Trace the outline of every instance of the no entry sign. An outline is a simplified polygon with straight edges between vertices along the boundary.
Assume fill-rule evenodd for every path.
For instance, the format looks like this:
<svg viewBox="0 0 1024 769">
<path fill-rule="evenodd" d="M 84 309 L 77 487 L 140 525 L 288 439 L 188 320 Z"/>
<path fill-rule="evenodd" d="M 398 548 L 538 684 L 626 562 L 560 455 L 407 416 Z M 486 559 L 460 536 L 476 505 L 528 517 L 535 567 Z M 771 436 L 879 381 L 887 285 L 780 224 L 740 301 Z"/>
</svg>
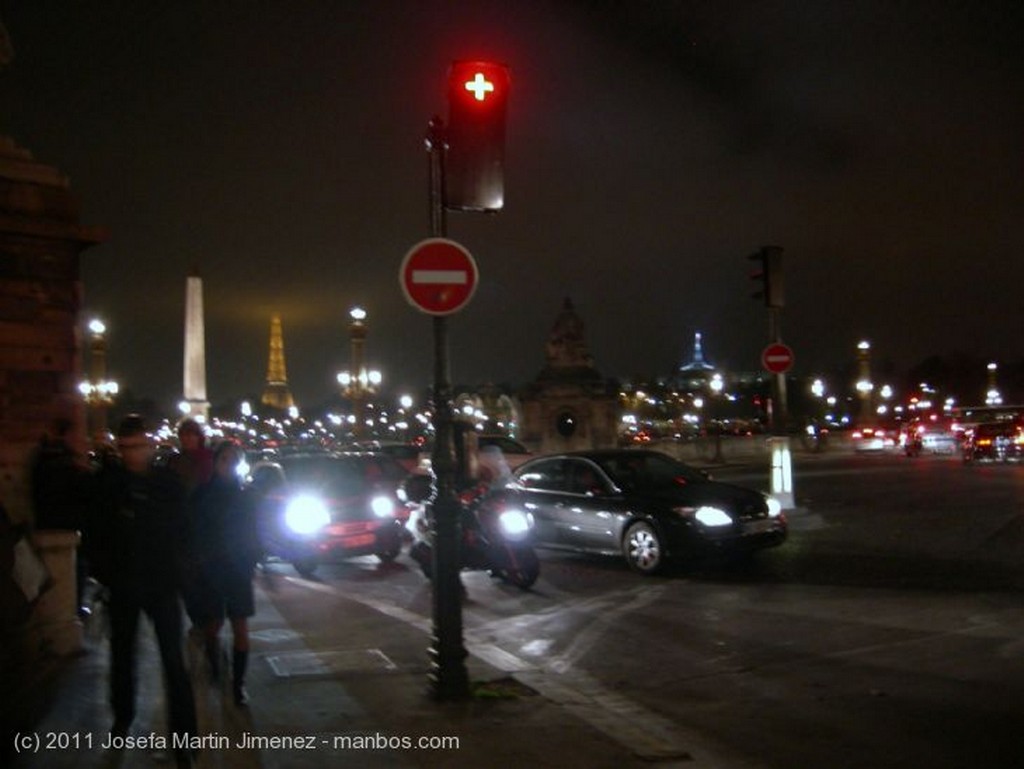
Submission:
<svg viewBox="0 0 1024 769">
<path fill-rule="evenodd" d="M 421 241 L 412 247 L 403 260 L 400 270 L 399 279 L 404 295 L 411 304 L 423 312 L 433 315 L 447 315 L 462 309 L 472 297 L 478 282 L 478 270 L 475 262 L 469 251 L 454 241 L 443 238 L 432 238 Z"/>
<path fill-rule="evenodd" d="M 792 349 L 783 343 L 774 343 L 767 346 L 762 353 L 762 364 L 765 370 L 771 373 L 779 374 L 787 372 L 793 366 L 794 356 Z"/>
</svg>

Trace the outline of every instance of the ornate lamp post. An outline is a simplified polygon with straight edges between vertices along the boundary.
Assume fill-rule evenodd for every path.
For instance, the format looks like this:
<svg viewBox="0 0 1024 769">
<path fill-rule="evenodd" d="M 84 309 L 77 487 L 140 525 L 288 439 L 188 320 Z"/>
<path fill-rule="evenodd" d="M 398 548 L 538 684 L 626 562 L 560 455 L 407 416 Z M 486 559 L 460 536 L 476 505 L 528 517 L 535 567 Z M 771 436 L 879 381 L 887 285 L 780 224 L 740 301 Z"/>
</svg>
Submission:
<svg viewBox="0 0 1024 769">
<path fill-rule="evenodd" d="M 858 380 L 855 386 L 861 400 L 860 407 L 860 420 L 863 425 L 872 421 L 871 410 L 871 397 L 874 386 L 871 380 L 870 365 L 870 342 L 863 340 L 857 344 L 858 370 Z"/>
<path fill-rule="evenodd" d="M 80 383 L 79 390 L 83 395 L 89 412 L 92 416 L 92 434 L 98 440 L 102 440 L 107 432 L 107 409 L 112 403 L 119 390 L 118 384 L 114 381 L 108 380 L 106 376 L 106 342 L 105 338 L 106 326 L 100 319 L 95 318 L 88 323 L 90 359 L 88 379 Z"/>
<path fill-rule="evenodd" d="M 996 362 L 991 362 L 987 365 L 988 385 L 986 393 L 986 405 L 993 405 L 997 406 L 1002 404 L 1002 397 L 997 385 L 997 376 L 998 366 Z"/>
<path fill-rule="evenodd" d="M 382 374 L 376 370 L 367 370 L 364 363 L 365 343 L 368 332 L 367 314 L 364 308 L 354 306 L 349 313 L 350 320 L 349 331 L 351 344 L 350 357 L 350 370 L 341 372 L 337 376 L 337 380 L 352 403 L 353 411 L 353 434 L 357 440 L 365 437 L 366 433 L 365 414 L 367 397 L 379 387 L 382 381 Z"/>
<path fill-rule="evenodd" d="M 715 450 L 712 462 L 719 464 L 724 463 L 724 458 L 722 454 L 722 428 L 721 395 L 724 388 L 724 382 L 720 373 L 715 373 L 709 382 L 709 386 L 712 392 L 712 417 L 714 418 L 715 430 Z"/>
<path fill-rule="evenodd" d="M 349 329 L 351 344 L 350 364 L 352 377 L 351 398 L 353 406 L 353 414 L 355 418 L 354 435 L 358 440 L 365 435 L 365 399 L 364 388 L 366 381 L 364 366 L 365 341 L 368 331 L 366 320 L 367 315 L 366 310 L 358 306 L 352 308 L 349 313 L 350 319 Z"/>
</svg>

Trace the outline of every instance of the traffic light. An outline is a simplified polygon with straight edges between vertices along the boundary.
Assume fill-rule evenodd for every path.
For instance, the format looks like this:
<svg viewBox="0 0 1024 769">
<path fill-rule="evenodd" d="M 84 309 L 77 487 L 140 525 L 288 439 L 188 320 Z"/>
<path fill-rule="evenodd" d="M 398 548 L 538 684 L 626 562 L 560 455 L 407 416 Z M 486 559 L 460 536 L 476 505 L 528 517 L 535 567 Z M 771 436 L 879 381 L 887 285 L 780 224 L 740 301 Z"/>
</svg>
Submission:
<svg viewBox="0 0 1024 769">
<path fill-rule="evenodd" d="M 507 66 L 491 62 L 462 61 L 453 63 L 448 78 L 449 112 L 445 177 L 446 208 L 468 211 L 496 211 L 503 207 L 504 152 L 507 98 L 510 80 Z"/>
<path fill-rule="evenodd" d="M 780 308 L 784 306 L 782 259 L 783 248 L 776 246 L 765 246 L 747 258 L 760 263 L 760 269 L 751 274 L 751 278 L 758 282 L 758 289 L 752 296 L 756 298 L 763 298 L 766 306 L 770 308 Z"/>
</svg>

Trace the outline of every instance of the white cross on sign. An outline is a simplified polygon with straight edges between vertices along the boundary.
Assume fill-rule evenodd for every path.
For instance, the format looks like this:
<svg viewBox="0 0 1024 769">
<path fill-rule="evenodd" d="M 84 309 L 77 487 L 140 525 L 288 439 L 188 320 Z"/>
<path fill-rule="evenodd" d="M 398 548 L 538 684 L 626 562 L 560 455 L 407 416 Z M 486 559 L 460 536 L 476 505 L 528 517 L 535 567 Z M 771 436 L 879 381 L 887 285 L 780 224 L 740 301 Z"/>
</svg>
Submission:
<svg viewBox="0 0 1024 769">
<path fill-rule="evenodd" d="M 479 72 L 475 74 L 474 80 L 465 83 L 466 90 L 474 92 L 475 98 L 479 101 L 483 101 L 485 97 L 485 92 L 494 92 L 494 84 L 486 80 L 483 74 Z"/>
</svg>

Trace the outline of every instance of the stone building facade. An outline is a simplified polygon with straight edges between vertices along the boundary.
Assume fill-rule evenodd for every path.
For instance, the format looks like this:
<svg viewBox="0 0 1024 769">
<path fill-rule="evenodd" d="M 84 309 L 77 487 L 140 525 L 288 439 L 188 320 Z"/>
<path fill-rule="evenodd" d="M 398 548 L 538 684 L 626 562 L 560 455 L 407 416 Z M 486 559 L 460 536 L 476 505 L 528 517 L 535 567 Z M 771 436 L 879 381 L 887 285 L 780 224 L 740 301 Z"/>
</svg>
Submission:
<svg viewBox="0 0 1024 769">
<path fill-rule="evenodd" d="M 546 364 L 534 381 L 525 388 L 520 397 L 522 411 L 521 440 L 538 453 L 546 453 L 616 446 L 620 417 L 620 408 L 616 389 L 595 367 L 585 339 L 584 325 L 568 297 L 551 330 L 545 349 Z"/>
<path fill-rule="evenodd" d="M 14 522 L 30 519 L 27 465 L 34 447 L 56 417 L 72 419 L 75 439 L 85 448 L 85 411 L 77 386 L 82 376 L 79 316 L 83 299 L 79 265 L 81 251 L 106 239 L 100 228 L 83 226 L 79 221 L 79 205 L 66 178 L 55 169 L 35 161 L 30 153 L 7 137 L 0 137 L 0 499 Z"/>
</svg>

